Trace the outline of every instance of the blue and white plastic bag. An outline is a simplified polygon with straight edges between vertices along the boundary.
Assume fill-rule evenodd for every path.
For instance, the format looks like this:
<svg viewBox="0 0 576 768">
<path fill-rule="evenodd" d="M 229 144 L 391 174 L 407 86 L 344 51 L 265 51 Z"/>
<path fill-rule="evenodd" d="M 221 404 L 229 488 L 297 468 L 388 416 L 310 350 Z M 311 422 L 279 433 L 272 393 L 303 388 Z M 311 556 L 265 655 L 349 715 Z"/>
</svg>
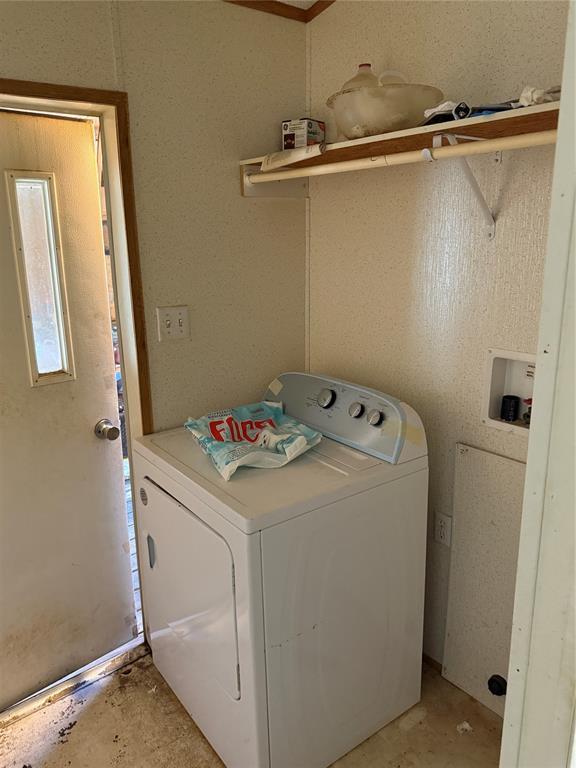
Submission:
<svg viewBox="0 0 576 768">
<path fill-rule="evenodd" d="M 321 434 L 284 414 L 282 403 L 263 402 L 212 412 L 198 419 L 189 418 L 185 424 L 186 428 L 190 430 L 206 454 L 210 456 L 216 468 L 225 480 L 229 480 L 239 466 L 247 466 L 265 468 L 274 468 L 283 466 L 320 442 Z"/>
</svg>

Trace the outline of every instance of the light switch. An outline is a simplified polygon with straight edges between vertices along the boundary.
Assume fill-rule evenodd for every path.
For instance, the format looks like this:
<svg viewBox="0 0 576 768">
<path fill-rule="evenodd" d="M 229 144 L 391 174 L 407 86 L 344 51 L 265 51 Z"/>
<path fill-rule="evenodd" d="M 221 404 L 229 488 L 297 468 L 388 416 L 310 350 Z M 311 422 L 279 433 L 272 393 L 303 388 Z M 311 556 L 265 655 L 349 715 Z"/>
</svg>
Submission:
<svg viewBox="0 0 576 768">
<path fill-rule="evenodd" d="M 189 314 L 188 306 L 175 306 L 173 307 L 157 307 L 156 311 L 157 315 L 158 341 L 162 341 L 174 339 L 186 339 L 190 337 Z"/>
</svg>

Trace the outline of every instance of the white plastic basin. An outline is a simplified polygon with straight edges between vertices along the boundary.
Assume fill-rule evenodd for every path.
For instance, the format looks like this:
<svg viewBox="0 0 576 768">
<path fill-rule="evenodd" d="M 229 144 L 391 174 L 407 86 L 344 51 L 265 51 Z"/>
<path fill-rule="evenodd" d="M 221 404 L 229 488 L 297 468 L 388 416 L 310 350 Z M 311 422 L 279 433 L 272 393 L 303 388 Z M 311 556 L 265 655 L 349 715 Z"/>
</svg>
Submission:
<svg viewBox="0 0 576 768">
<path fill-rule="evenodd" d="M 388 83 L 374 87 L 365 87 L 341 91 L 332 95 L 326 103 L 334 112 L 338 129 L 348 139 L 361 138 L 388 132 L 407 129 L 418 125 L 424 120 L 424 110 L 434 107 L 444 99 L 443 92 L 433 86 L 404 83 Z"/>
</svg>

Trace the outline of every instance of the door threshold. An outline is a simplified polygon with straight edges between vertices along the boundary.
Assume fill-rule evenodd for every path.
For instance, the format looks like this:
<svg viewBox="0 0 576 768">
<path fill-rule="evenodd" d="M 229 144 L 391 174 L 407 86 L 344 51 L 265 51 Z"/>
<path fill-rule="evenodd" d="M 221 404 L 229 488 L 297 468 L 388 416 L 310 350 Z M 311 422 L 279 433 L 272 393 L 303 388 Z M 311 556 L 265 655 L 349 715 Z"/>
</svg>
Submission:
<svg viewBox="0 0 576 768">
<path fill-rule="evenodd" d="M 52 684 L 29 696 L 0 713 L 0 728 L 3 728 L 85 687 L 148 654 L 149 647 L 145 640 L 144 634 L 140 633 L 137 637 L 114 650 Z"/>
</svg>

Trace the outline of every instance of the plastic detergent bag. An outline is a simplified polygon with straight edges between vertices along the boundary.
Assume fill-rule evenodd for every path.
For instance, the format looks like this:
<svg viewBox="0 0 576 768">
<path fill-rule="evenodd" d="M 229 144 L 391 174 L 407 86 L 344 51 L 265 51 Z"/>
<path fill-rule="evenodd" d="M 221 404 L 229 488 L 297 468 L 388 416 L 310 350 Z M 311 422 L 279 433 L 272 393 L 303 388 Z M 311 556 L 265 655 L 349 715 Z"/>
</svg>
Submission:
<svg viewBox="0 0 576 768">
<path fill-rule="evenodd" d="M 206 454 L 210 456 L 216 468 L 225 480 L 229 480 L 239 466 L 248 466 L 266 468 L 281 467 L 320 442 L 321 434 L 284 414 L 282 403 L 262 402 L 213 412 L 198 419 L 189 418 L 185 424 L 195 437 Z"/>
</svg>

